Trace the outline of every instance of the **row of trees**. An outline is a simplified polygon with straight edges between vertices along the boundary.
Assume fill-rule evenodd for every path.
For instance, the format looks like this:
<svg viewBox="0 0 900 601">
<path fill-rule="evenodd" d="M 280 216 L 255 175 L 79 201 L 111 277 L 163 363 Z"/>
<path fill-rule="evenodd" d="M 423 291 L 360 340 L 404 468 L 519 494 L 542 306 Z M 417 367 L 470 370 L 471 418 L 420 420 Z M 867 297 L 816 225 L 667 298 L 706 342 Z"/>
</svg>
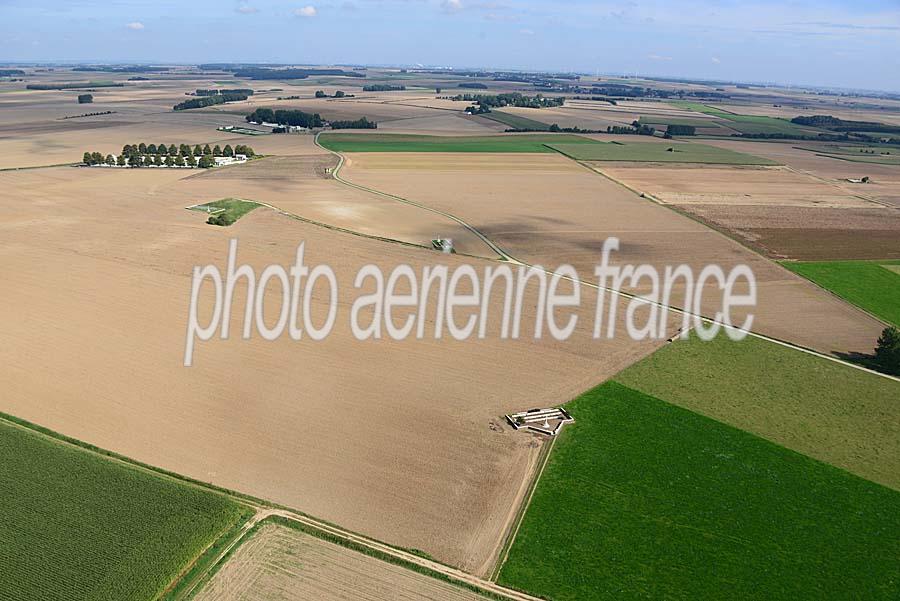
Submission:
<svg viewBox="0 0 900 601">
<path fill-rule="evenodd" d="M 272 123 L 284 126 L 293 126 L 311 128 L 316 128 L 323 127 L 324 122 L 318 113 L 312 114 L 298 110 L 282 109 L 274 110 L 270 108 L 259 108 L 246 116 L 246 121 L 256 123 Z"/>
<path fill-rule="evenodd" d="M 137 145 L 124 145 L 121 155 L 115 156 L 110 154 L 104 155 L 98 152 L 85 152 L 83 156 L 83 163 L 89 166 L 104 165 L 125 167 L 161 166 L 172 167 L 198 167 L 205 168 L 212 167 L 215 163 L 215 157 L 232 157 L 236 155 L 254 156 L 255 152 L 247 145 L 240 144 L 233 147 L 229 144 L 223 148 L 216 144 L 212 149 L 208 143 L 203 147 L 196 144 L 192 150 L 188 144 L 181 144 L 179 148 L 172 144 L 167 146 L 163 144 L 158 145 L 141 143 Z"/>
<path fill-rule="evenodd" d="M 338 90 L 331 97 L 336 98 L 353 97 L 353 95 L 347 95 L 344 91 Z M 317 90 L 315 93 L 315 98 L 326 98 L 330 97 L 324 90 Z"/>
<path fill-rule="evenodd" d="M 248 99 L 248 94 L 244 93 L 229 93 L 227 94 L 219 94 L 208 96 L 203 96 L 184 101 L 173 106 L 173 110 L 178 111 L 205 107 L 218 104 L 229 102 L 243 101 Z"/>
<path fill-rule="evenodd" d="M 365 116 L 357 120 L 345 120 L 331 121 L 330 124 L 332 129 L 377 129 L 377 122 L 369 121 Z"/>
<path fill-rule="evenodd" d="M 196 89 L 193 95 L 200 96 L 211 96 L 223 94 L 227 95 L 232 94 L 244 94 L 248 96 L 253 95 L 254 93 L 253 89 L 239 88 L 237 89 Z"/>
<path fill-rule="evenodd" d="M 369 85 L 363 85 L 363 92 L 395 91 L 402 91 L 406 90 L 406 86 L 404 85 L 373 84 Z"/>
<path fill-rule="evenodd" d="M 477 104 L 482 107 L 495 108 L 509 106 L 517 107 L 536 108 L 563 106 L 565 99 L 564 97 L 546 97 L 540 94 L 533 96 L 527 96 L 516 92 L 514 93 L 506 93 L 494 95 L 476 94 L 463 94 L 451 97 L 451 100 L 472 102 Z"/>
</svg>

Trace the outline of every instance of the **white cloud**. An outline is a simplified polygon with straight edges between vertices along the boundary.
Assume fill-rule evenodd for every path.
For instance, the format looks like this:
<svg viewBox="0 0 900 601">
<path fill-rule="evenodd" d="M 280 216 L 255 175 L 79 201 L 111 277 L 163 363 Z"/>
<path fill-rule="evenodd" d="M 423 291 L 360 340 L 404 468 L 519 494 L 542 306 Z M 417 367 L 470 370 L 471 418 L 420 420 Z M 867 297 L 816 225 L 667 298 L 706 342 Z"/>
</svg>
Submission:
<svg viewBox="0 0 900 601">
<path fill-rule="evenodd" d="M 443 9 L 447 11 L 454 12 L 459 11 L 463 9 L 463 5 L 461 0 L 443 0 L 442 5 Z"/>
<path fill-rule="evenodd" d="M 292 12 L 295 16 L 309 18 L 317 16 L 317 9 L 313 6 L 309 5 L 304 7 L 296 9 Z"/>
<path fill-rule="evenodd" d="M 530 29 L 520 29 L 519 32 L 520 34 L 529 36 L 536 35 L 534 31 Z"/>
<path fill-rule="evenodd" d="M 717 57 L 711 57 L 711 62 L 715 64 L 720 64 L 721 62 L 721 60 Z"/>
<path fill-rule="evenodd" d="M 143 23 L 135 21 L 136 22 L 131 22 L 127 24 L 126 25 L 127 28 L 131 30 L 138 31 L 142 30 L 145 28 L 143 24 Z"/>
<path fill-rule="evenodd" d="M 244 14 L 253 14 L 259 12 L 259 9 L 246 4 L 242 4 L 235 10 L 239 13 Z"/>
<path fill-rule="evenodd" d="M 671 61 L 673 57 L 667 56 L 663 56 L 655 54 L 651 54 L 647 56 L 648 59 L 656 61 Z"/>
</svg>

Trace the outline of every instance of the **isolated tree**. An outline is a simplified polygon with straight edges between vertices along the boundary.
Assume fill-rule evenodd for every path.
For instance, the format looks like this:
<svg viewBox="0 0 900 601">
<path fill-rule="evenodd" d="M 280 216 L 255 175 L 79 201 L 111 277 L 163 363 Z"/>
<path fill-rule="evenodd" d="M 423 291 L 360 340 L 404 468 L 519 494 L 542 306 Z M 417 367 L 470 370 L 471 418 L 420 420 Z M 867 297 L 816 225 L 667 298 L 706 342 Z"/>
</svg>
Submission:
<svg viewBox="0 0 900 601">
<path fill-rule="evenodd" d="M 123 167 L 127 164 L 126 160 L 126 156 L 124 154 L 120 154 L 117 158 L 116 160 L 116 164 Z"/>
<path fill-rule="evenodd" d="M 92 165 L 92 154 L 89 152 L 85 152 L 83 156 L 83 163 L 86 165 Z"/>
<path fill-rule="evenodd" d="M 208 155 L 212 153 L 212 151 L 208 143 L 203 147 L 202 154 L 203 155 Z"/>
<path fill-rule="evenodd" d="M 185 165 L 185 159 L 183 155 L 179 154 L 174 158 L 174 162 L 177 167 L 184 167 Z"/>
<path fill-rule="evenodd" d="M 223 149 L 223 155 L 226 157 L 233 157 L 234 153 L 233 149 L 230 144 L 226 144 L 226 145 Z"/>
<path fill-rule="evenodd" d="M 438 87 L 436 89 L 436 93 L 439 94 L 442 92 L 442 88 Z"/>
<path fill-rule="evenodd" d="M 173 167 L 175 163 L 175 158 L 171 155 L 166 156 L 166 157 L 164 162 L 167 167 Z"/>
<path fill-rule="evenodd" d="M 335 92 L 334 97 L 337 98 L 341 98 L 345 97 L 345 92 L 339 90 Z"/>
<path fill-rule="evenodd" d="M 900 329 L 892 326 L 884 329 L 877 342 L 877 346 L 875 350 L 875 363 L 881 371 L 895 375 L 900 375 Z"/>
<path fill-rule="evenodd" d="M 148 147 L 147 145 L 146 151 L 147 153 L 153 155 L 157 154 L 157 150 L 156 145 L 151 143 Z"/>
<path fill-rule="evenodd" d="M 169 148 L 168 149 L 168 154 L 173 157 L 178 154 L 178 150 L 174 144 L 170 144 Z"/>
<path fill-rule="evenodd" d="M 323 98 L 327 97 L 326 93 L 322 90 L 317 90 L 315 93 L 315 98 Z"/>
<path fill-rule="evenodd" d="M 222 151 L 221 147 L 217 144 L 213 149 L 213 153 L 212 151 L 213 156 L 220 157 L 222 156 Z"/>
<path fill-rule="evenodd" d="M 116 164 L 116 159 L 112 154 L 108 154 L 105 160 L 106 164 L 110 166 L 112 166 Z"/>
<path fill-rule="evenodd" d="M 147 151 L 147 147 L 145 143 L 141 142 L 138 146 L 138 150 L 141 154 L 145 154 Z"/>
</svg>

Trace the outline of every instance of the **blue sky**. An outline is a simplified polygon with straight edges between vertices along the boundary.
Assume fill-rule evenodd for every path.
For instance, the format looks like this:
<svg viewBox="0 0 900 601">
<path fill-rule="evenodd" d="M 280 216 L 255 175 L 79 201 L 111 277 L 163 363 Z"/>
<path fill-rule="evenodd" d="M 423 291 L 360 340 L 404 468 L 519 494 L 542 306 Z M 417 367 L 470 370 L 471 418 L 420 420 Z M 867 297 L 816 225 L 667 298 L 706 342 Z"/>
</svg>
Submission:
<svg viewBox="0 0 900 601">
<path fill-rule="evenodd" d="M 212 62 L 217 61 L 316 63 L 405 64 L 537 69 L 713 78 L 900 91 L 900 0 L 703 2 L 686 0 L 647 2 L 468 0 L 305 0 L 284 3 L 261 0 L 166 0 L 37 2 L 26 0 L 0 0 L 0 61 Z"/>
</svg>

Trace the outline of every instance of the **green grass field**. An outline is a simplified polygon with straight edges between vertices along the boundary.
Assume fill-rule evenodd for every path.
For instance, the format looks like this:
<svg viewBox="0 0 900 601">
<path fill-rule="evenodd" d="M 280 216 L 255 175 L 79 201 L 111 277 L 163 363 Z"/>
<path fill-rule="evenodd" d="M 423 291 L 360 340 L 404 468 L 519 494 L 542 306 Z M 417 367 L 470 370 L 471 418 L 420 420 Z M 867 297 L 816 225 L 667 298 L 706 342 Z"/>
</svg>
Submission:
<svg viewBox="0 0 900 601">
<path fill-rule="evenodd" d="M 900 266 L 900 260 L 884 260 L 882 261 L 838 261 L 816 262 L 782 262 L 783 266 L 884 320 L 900 327 L 900 275 L 890 267 Z"/>
<path fill-rule="evenodd" d="M 785 119 L 766 116 L 748 115 L 743 115 L 726 111 L 697 102 L 673 100 L 667 103 L 674 106 L 718 117 L 728 121 L 728 126 L 742 133 L 752 134 L 761 133 L 777 133 L 799 135 L 813 135 L 818 131 L 814 128 L 799 126 Z"/>
<path fill-rule="evenodd" d="M 217 225 L 231 225 L 245 215 L 261 205 L 255 202 L 236 198 L 226 198 L 200 205 L 189 207 L 189 209 L 204 213 L 210 215 L 210 218 L 225 219 Z"/>
<path fill-rule="evenodd" d="M 551 125 L 540 121 L 505 112 L 498 110 L 493 110 L 489 113 L 484 113 L 479 116 L 505 124 L 511 128 L 522 129 L 530 129 L 545 130 Z"/>
<path fill-rule="evenodd" d="M 7 600 L 37 600 L 145 601 L 156 598 L 169 584 L 217 536 L 247 515 L 247 510 L 223 496 L 107 458 L 0 419 L 0 598 Z"/>
<path fill-rule="evenodd" d="M 599 144 L 593 140 L 575 135 L 561 134 L 515 134 L 491 136 L 439 136 L 388 134 L 342 134 L 329 133 L 320 135 L 319 140 L 322 145 L 331 150 L 341 152 L 457 152 L 550 153 L 555 152 L 545 144 L 562 142 L 570 145 L 583 144 Z"/>
<path fill-rule="evenodd" d="M 552 148 L 576 160 L 693 163 L 747 165 L 772 165 L 777 164 L 767 159 L 703 144 L 667 141 L 665 143 L 651 142 L 600 142 L 592 144 L 573 144 L 552 142 L 547 144 Z M 669 147 L 675 150 L 668 151 Z"/>
<path fill-rule="evenodd" d="M 654 354 L 617 375 L 616 380 L 632 388 L 768 439 L 780 445 L 900 491 L 900 383 L 756 338 L 733 342 L 722 336 L 708 343 L 693 337 L 663 347 Z"/>
<path fill-rule="evenodd" d="M 566 405 L 577 421 L 561 433 L 497 581 L 554 600 L 629 599 L 851 599 L 897 599 L 900 594 L 900 494 L 731 427 L 611 381 L 592 390 Z"/>
</svg>

